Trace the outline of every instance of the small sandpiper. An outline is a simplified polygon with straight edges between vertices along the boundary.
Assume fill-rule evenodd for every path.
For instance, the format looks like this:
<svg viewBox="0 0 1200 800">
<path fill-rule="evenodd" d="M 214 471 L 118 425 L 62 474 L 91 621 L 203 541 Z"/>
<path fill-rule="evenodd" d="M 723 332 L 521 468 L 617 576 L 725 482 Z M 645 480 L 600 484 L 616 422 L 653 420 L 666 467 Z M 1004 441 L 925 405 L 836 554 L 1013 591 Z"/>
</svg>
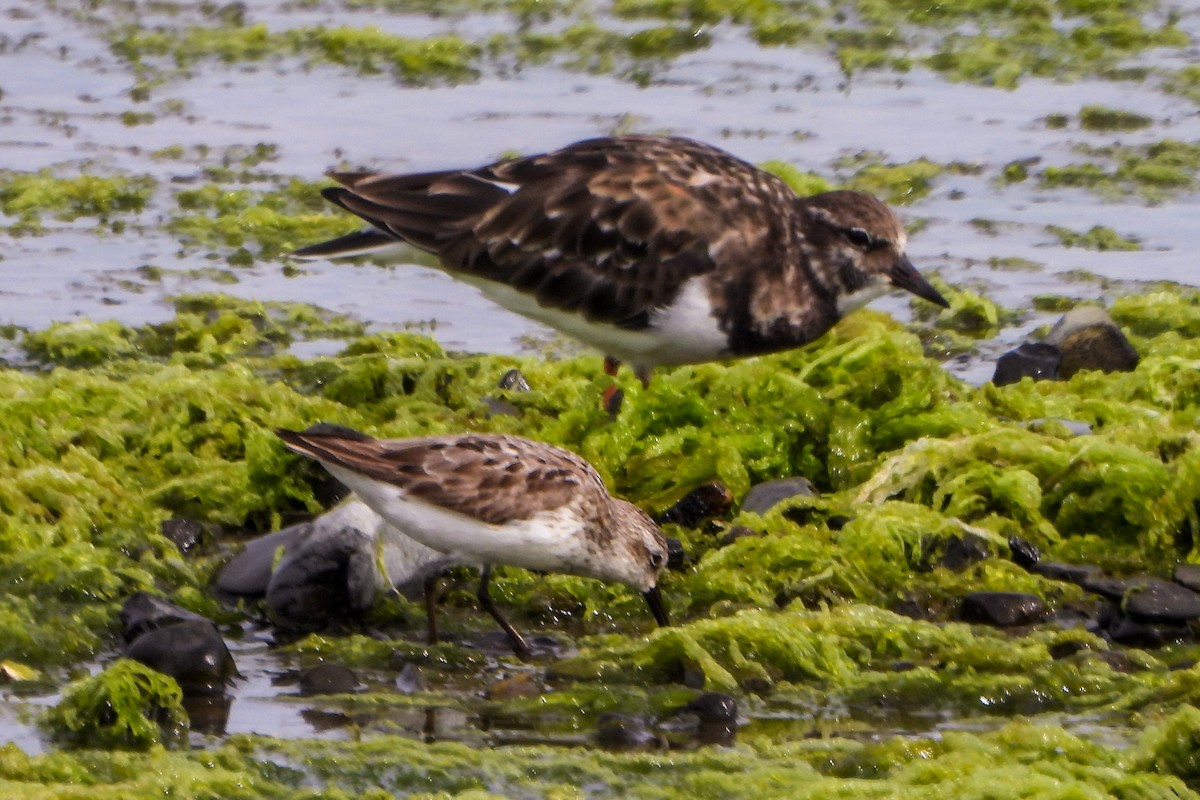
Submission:
<svg viewBox="0 0 1200 800">
<path fill-rule="evenodd" d="M 492 565 L 509 565 L 547 572 L 558 572 L 623 583 L 642 593 L 659 625 L 670 624 L 656 583 L 668 559 L 667 544 L 654 522 L 634 504 L 610 496 L 596 470 L 584 459 L 564 449 L 515 436 L 473 433 L 404 439 L 376 439 L 343 426 L 317 424 L 302 432 L 283 429 L 276 431 L 290 450 L 317 460 L 385 520 L 415 540 L 448 556 L 444 565 L 474 565 L 482 570 L 477 598 L 507 634 L 516 654 L 527 660 L 532 650 L 491 599 L 488 588 Z M 430 643 L 436 643 L 436 575 L 424 583 Z"/>
<path fill-rule="evenodd" d="M 325 198 L 371 223 L 367 229 L 295 251 L 294 257 L 310 259 L 366 254 L 403 242 L 437 255 L 447 273 L 477 287 L 497 304 L 559 330 L 604 352 L 610 375 L 625 360 L 645 384 L 655 366 L 688 364 L 771 353 L 804 345 L 820 337 L 844 315 L 897 286 L 944 308 L 948 303 L 905 257 L 906 234 L 895 212 L 871 195 L 855 191 L 833 191 L 800 198 L 780 179 L 720 149 L 687 138 L 629 135 L 585 140 L 550 153 L 496 162 L 479 168 L 401 175 L 368 172 L 329 172 L 341 186 L 322 190 Z"/>
</svg>

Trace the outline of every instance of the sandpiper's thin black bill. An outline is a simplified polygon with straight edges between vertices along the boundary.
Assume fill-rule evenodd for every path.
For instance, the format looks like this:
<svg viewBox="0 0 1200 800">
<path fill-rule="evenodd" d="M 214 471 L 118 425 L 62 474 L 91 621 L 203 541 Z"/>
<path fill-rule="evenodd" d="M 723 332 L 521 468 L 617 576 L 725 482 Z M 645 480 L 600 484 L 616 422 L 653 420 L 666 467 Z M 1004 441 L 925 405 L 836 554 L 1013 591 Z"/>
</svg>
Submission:
<svg viewBox="0 0 1200 800">
<path fill-rule="evenodd" d="M 889 276 L 893 285 L 908 291 L 921 298 L 948 309 L 950 304 L 916 269 L 907 257 L 902 256 L 889 271 Z"/>
<path fill-rule="evenodd" d="M 659 625 L 663 627 L 669 627 L 670 624 L 668 615 L 657 586 L 644 591 L 643 595 L 654 617 Z"/>
</svg>

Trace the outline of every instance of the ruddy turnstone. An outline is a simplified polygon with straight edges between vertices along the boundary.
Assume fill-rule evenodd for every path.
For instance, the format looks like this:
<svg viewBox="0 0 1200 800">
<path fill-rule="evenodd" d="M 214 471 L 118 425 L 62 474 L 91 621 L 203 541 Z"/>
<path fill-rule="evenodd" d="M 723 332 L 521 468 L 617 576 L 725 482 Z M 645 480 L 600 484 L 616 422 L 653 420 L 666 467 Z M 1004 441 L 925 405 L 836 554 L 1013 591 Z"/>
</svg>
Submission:
<svg viewBox="0 0 1200 800">
<path fill-rule="evenodd" d="M 370 222 L 367 229 L 295 251 L 295 257 L 311 259 L 364 254 L 402 241 L 438 256 L 447 273 L 475 286 L 499 305 L 553 327 L 605 352 L 608 372 L 626 360 L 645 384 L 653 368 L 764 354 L 801 346 L 820 337 L 845 314 L 897 286 L 942 307 L 949 304 L 905 256 L 906 234 L 894 211 L 872 196 L 858 191 L 833 191 L 800 198 L 780 179 L 719 149 L 686 138 L 631 135 L 586 140 L 550 153 L 498 162 L 477 168 L 402 175 L 367 172 L 330 172 L 341 186 L 323 189 L 323 197 Z"/>
<path fill-rule="evenodd" d="M 277 432 L 290 450 L 317 460 L 373 510 L 406 535 L 447 556 L 446 564 L 478 565 L 482 570 L 477 599 L 506 632 L 516 654 L 527 659 L 531 649 L 494 603 L 488 591 L 492 565 L 508 565 L 549 572 L 558 572 L 623 583 L 642 593 L 659 625 L 670 624 L 657 587 L 657 577 L 668 561 L 667 543 L 652 520 L 633 504 L 610 496 L 596 471 L 586 460 L 564 449 L 515 436 L 473 433 L 405 439 L 376 439 L 342 426 L 317 424 L 302 432 L 281 429 Z M 437 642 L 434 578 L 425 583 L 430 642 Z"/>
</svg>

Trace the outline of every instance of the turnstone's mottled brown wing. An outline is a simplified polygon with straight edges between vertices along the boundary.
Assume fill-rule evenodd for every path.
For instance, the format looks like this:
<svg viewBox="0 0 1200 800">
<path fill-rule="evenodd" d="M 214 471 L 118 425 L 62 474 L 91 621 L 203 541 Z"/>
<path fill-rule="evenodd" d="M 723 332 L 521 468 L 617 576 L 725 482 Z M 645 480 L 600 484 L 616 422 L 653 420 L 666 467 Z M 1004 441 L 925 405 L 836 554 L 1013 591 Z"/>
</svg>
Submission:
<svg viewBox="0 0 1200 800">
<path fill-rule="evenodd" d="M 631 328 L 645 327 L 651 310 L 671 304 L 688 277 L 735 265 L 766 263 L 762 250 L 772 242 L 786 247 L 790 232 L 781 230 L 777 208 L 796 199 L 781 181 L 722 151 L 691 140 L 648 136 L 623 136 L 584 141 L 551 153 L 495 163 L 478 169 L 395 176 L 356 172 L 330 175 L 345 186 L 325 189 L 325 196 L 385 232 L 438 255 L 448 269 L 508 285 L 534 296 L 541 305 L 581 313 L 589 320 Z"/>
<path fill-rule="evenodd" d="M 556 509 L 586 493 L 589 499 L 601 492 L 608 498 L 599 478 L 587 462 L 571 453 L 540 442 L 501 435 L 467 434 L 405 439 L 375 439 L 348 429 L 323 425 L 301 432 L 286 430 L 276 431 L 290 449 L 324 462 L 332 463 L 404 489 L 409 495 L 488 523 L 498 524 L 531 517 L 539 512 Z"/>
</svg>

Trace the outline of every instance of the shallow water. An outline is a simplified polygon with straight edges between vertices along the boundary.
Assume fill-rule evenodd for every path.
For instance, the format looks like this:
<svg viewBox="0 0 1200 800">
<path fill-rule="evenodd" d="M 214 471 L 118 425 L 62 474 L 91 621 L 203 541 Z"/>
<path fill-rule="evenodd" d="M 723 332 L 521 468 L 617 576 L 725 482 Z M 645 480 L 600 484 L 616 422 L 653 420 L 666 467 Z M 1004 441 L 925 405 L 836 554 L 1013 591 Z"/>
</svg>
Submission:
<svg viewBox="0 0 1200 800">
<path fill-rule="evenodd" d="M 717 26 L 709 49 L 683 55 L 643 89 L 618 78 L 539 65 L 453 87 L 409 88 L 386 76 L 356 76 L 337 66 L 304 66 L 298 58 L 233 67 L 207 60 L 153 91 L 149 104 L 130 101 L 133 72 L 112 55 L 94 29 L 45 4 L 0 2 L 4 29 L 0 54 L 0 162 L 10 169 L 149 174 L 162 181 L 192 178 L 196 168 L 185 161 L 155 161 L 148 153 L 171 145 L 221 147 L 267 143 L 278 147 L 271 171 L 312 180 L 340 161 L 383 169 L 416 170 L 480 163 L 507 151 L 533 152 L 617 129 L 684 134 L 721 144 L 749 160 L 778 159 L 838 179 L 837 158 L 868 150 L 895 164 L 922 157 L 941 163 L 958 161 L 980 168 L 977 175 L 943 174 L 927 197 L 902 209 L 905 218 L 927 223 L 911 240 L 910 255 L 919 267 L 955 282 L 978 282 L 1002 304 L 1023 309 L 1037 293 L 1102 296 L 1101 287 L 1062 276 L 1080 269 L 1111 280 L 1163 280 L 1196 283 L 1191 256 L 1200 246 L 1195 192 L 1151 206 L 1138 197 L 1103 201 L 1082 190 L 1038 191 L 1031 181 L 1003 187 L 995 181 L 1004 164 L 1032 157 L 1048 165 L 1083 161 L 1072 146 L 1200 139 L 1200 115 L 1191 103 L 1136 82 L 1026 80 L 1015 92 L 951 83 L 928 71 L 864 73 L 848 81 L 831 55 L 813 50 L 759 47 L 733 26 Z M 158 228 L 173 203 L 161 190 L 136 231 L 100 235 L 83 224 L 52 226 L 48 234 L 10 239 L 3 248 L 0 322 L 37 329 L 50 321 L 86 316 L 135 323 L 163 320 L 171 313 L 163 298 L 183 292 L 215 289 L 246 297 L 314 302 L 385 327 L 436 320 L 436 336 L 448 349 L 513 352 L 536 326 L 488 304 L 473 291 L 425 268 L 378 269 L 319 263 L 288 279 L 277 261 L 234 270 L 237 284 L 185 272 L 215 265 L 200 252 L 180 256 L 178 241 Z M 452 31 L 477 39 L 508 24 L 500 15 L 428 18 L 327 9 L 293 10 L 250 10 L 248 22 L 265 21 L 274 29 L 300 25 L 367 23 L 410 36 Z M 1091 103 L 1150 115 L 1156 124 L 1130 134 L 1049 128 L 1041 121 L 1050 113 L 1074 114 Z M 1099 224 L 1143 241 L 1144 251 L 1103 253 L 1062 247 L 1044 228 L 1048 223 L 1082 231 Z M 1194 48 L 1150 53 L 1144 60 L 1157 68 L 1176 68 L 1190 61 Z M 1038 271 L 996 271 L 985 264 L 994 257 L 1028 259 L 1043 266 Z M 164 280 L 150 283 L 132 271 L 144 263 L 164 268 Z M 130 111 L 155 111 L 153 122 L 128 127 L 120 117 Z M 1035 315 L 1000 337 L 1008 343 L 1045 319 Z M 191 17 L 148 17 L 144 24 L 184 25 Z M 893 297 L 877 305 L 903 315 L 908 300 Z M 1000 233 L 991 236 L 970 222 L 976 219 L 997 221 Z M 1185 13 L 1179 27 L 1195 31 L 1200 12 Z M 164 110 L 167 101 L 181 101 L 182 110 Z"/>
</svg>

